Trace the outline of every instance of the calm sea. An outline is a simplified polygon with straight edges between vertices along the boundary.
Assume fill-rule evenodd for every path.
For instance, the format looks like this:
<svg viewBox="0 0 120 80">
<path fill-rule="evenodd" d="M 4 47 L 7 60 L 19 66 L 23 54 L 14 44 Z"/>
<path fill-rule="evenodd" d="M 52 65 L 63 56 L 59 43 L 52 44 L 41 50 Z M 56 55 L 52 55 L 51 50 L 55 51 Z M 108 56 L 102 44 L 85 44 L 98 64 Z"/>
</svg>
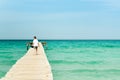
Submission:
<svg viewBox="0 0 120 80">
<path fill-rule="evenodd" d="M 44 47 L 46 54 L 51 65 L 54 78 L 54 80 L 120 80 L 120 40 L 42 40 L 47 42 L 47 45 L 45 46 Z M 0 78 L 4 76 L 8 70 L 12 67 L 13 64 L 27 52 L 26 47 L 26 43 L 30 41 L 31 40 L 0 40 Z"/>
</svg>

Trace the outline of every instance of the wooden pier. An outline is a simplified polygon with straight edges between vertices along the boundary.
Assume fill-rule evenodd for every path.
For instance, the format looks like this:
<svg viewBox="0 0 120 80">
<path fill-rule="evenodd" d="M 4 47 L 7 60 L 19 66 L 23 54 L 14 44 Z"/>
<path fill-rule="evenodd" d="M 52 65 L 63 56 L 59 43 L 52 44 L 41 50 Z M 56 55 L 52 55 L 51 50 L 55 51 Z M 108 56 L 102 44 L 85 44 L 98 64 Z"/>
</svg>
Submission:
<svg viewBox="0 0 120 80">
<path fill-rule="evenodd" d="M 0 80 L 53 80 L 52 72 L 51 71 L 51 67 L 48 61 L 44 51 L 43 47 L 41 43 L 39 43 L 38 51 L 38 55 L 36 55 L 36 52 L 34 48 L 30 48 L 28 51 L 22 58 L 17 61 L 15 65 L 13 65 L 13 67 L 9 70 L 5 76 L 6 77 L 4 77 L 1 79 Z"/>
</svg>

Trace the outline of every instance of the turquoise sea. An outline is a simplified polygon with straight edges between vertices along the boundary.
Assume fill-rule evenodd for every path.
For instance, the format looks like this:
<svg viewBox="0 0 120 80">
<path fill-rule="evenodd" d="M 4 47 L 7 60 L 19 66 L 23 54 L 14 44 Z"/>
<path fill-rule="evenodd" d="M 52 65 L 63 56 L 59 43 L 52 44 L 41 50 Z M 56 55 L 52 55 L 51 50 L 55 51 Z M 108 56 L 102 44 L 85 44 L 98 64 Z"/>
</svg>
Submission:
<svg viewBox="0 0 120 80">
<path fill-rule="evenodd" d="M 51 65 L 54 78 L 54 80 L 120 80 L 120 40 L 42 40 L 47 42 L 47 45 L 45 46 L 44 47 L 46 54 Z M 27 52 L 26 47 L 26 43 L 33 40 L 0 40 L 0 78 L 4 76 L 7 71 L 8 71 L 15 62 Z"/>
</svg>

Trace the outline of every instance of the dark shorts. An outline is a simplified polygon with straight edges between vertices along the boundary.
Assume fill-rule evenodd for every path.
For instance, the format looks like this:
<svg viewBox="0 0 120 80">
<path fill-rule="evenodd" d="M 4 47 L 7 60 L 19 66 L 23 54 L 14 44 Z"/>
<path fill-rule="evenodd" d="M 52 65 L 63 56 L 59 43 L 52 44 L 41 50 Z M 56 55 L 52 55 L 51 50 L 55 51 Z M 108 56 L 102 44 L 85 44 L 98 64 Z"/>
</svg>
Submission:
<svg viewBox="0 0 120 80">
<path fill-rule="evenodd" d="M 39 48 L 37 47 L 39 46 L 34 46 L 35 49 Z"/>
</svg>

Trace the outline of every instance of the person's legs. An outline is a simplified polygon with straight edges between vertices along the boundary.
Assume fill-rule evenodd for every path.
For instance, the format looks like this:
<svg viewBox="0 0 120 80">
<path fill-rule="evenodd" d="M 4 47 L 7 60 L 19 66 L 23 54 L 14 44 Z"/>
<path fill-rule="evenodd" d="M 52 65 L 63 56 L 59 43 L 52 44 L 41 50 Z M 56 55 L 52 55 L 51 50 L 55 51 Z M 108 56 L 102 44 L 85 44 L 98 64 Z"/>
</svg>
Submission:
<svg viewBox="0 0 120 80">
<path fill-rule="evenodd" d="M 37 46 L 35 47 L 36 51 L 36 56 L 38 53 L 37 54 L 38 51 L 38 47 Z"/>
</svg>

